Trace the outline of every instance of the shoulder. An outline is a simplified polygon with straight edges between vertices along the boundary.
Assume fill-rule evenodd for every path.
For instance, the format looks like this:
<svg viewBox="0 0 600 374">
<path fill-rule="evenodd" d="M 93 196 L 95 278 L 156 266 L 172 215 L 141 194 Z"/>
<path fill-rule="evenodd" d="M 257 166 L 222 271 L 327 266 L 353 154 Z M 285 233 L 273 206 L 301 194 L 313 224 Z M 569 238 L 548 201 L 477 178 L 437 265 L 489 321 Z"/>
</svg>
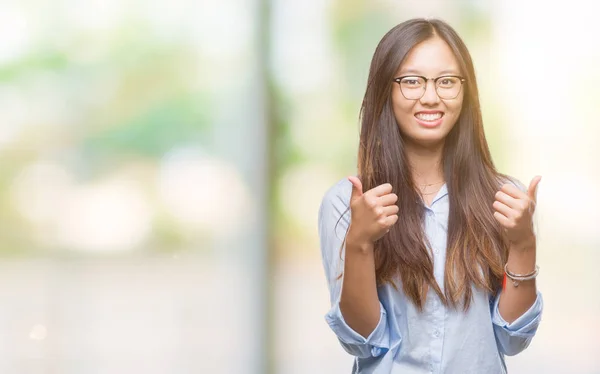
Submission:
<svg viewBox="0 0 600 374">
<path fill-rule="evenodd" d="M 498 187 L 500 188 L 505 184 L 511 184 L 515 186 L 525 193 L 527 192 L 527 187 L 518 179 L 514 177 L 508 175 L 502 174 L 500 174 L 498 178 Z"/>
<path fill-rule="evenodd" d="M 319 220 L 320 224 L 325 224 L 326 222 L 333 221 L 337 222 L 343 216 L 345 221 L 349 221 L 350 217 L 350 213 L 349 209 L 352 190 L 352 184 L 346 177 L 337 182 L 324 193 L 319 210 Z"/>
<path fill-rule="evenodd" d="M 328 206 L 343 208 L 344 210 L 349 207 L 352 190 L 352 184 L 347 178 L 343 178 L 337 182 L 332 186 L 325 192 L 322 200 L 321 207 L 322 208 L 327 205 Z"/>
<path fill-rule="evenodd" d="M 345 178 L 332 185 L 324 194 L 318 214 L 318 229 L 324 261 L 329 264 L 337 258 L 333 254 L 339 251 L 342 242 L 350 225 L 351 214 L 350 213 L 349 205 L 351 194 L 352 184 Z"/>
</svg>

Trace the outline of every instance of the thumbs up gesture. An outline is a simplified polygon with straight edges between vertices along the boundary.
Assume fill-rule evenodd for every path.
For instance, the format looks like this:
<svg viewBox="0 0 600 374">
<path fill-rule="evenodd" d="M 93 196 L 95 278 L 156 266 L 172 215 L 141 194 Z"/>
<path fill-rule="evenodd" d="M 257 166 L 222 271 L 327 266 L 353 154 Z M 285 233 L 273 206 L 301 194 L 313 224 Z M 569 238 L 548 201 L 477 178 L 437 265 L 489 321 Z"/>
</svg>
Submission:
<svg viewBox="0 0 600 374">
<path fill-rule="evenodd" d="M 533 236 L 533 214 L 535 209 L 537 196 L 537 188 L 542 176 L 537 176 L 532 179 L 526 194 L 512 184 L 504 184 L 496 194 L 493 206 L 495 210 L 494 215 L 495 219 L 503 226 L 510 242 L 513 243 L 519 243 L 525 241 Z"/>
<path fill-rule="evenodd" d="M 397 221 L 399 208 L 396 204 L 398 198 L 396 194 L 392 193 L 392 185 L 387 183 L 377 186 L 363 193 L 363 189 L 361 181 L 357 177 L 352 176 L 348 177 L 353 186 L 350 203 L 351 215 L 351 223 L 348 236 L 360 244 L 371 244 L 384 236 Z"/>
</svg>

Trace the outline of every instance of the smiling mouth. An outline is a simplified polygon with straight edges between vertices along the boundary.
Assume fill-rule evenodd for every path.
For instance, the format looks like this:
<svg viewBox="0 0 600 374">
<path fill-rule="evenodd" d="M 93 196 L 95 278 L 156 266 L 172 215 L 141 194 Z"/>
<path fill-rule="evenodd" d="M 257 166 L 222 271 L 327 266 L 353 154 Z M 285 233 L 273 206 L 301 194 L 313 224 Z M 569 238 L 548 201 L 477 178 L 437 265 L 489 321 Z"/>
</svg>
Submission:
<svg viewBox="0 0 600 374">
<path fill-rule="evenodd" d="M 437 112 L 435 113 L 416 113 L 415 116 L 418 119 L 425 122 L 434 122 L 440 119 L 444 116 L 444 112 Z"/>
</svg>

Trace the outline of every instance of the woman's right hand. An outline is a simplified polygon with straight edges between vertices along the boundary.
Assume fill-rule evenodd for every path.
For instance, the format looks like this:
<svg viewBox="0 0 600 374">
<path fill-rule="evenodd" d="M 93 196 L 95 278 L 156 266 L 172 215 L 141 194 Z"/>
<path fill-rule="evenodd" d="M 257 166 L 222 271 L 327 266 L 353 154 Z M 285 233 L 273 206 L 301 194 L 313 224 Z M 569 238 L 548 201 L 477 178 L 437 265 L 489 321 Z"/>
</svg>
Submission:
<svg viewBox="0 0 600 374">
<path fill-rule="evenodd" d="M 377 186 L 363 193 L 361 181 L 357 177 L 351 176 L 347 178 L 353 185 L 350 203 L 351 215 L 351 222 L 347 239 L 358 245 L 371 245 L 384 236 L 397 221 L 399 208 L 396 204 L 398 198 L 396 194 L 392 193 L 392 185 L 387 183 Z"/>
</svg>

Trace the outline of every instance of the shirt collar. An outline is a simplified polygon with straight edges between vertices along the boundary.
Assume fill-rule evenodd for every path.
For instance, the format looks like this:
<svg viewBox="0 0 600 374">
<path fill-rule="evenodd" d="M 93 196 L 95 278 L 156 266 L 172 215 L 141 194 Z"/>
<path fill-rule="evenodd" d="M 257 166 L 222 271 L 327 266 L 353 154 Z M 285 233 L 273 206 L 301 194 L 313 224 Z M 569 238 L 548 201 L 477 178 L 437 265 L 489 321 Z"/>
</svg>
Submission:
<svg viewBox="0 0 600 374">
<path fill-rule="evenodd" d="M 438 201 L 448 195 L 448 191 L 447 186 L 445 183 L 438 191 L 436 195 L 429 206 L 428 206 L 423 202 L 422 201 L 423 205 L 426 209 L 432 210 L 437 201 Z"/>
<path fill-rule="evenodd" d="M 444 183 L 444 184 L 440 189 L 436 195 L 436 196 L 432 202 L 432 205 L 437 201 L 442 198 L 448 195 L 448 191 L 446 183 Z"/>
</svg>

